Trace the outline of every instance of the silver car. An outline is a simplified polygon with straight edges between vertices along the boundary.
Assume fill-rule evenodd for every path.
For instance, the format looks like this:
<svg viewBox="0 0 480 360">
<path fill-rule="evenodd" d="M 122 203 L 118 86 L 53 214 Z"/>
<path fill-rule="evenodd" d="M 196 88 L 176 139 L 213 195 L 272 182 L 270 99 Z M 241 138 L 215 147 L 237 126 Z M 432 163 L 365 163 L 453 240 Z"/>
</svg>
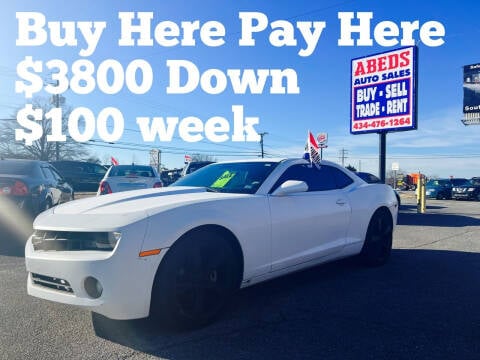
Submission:
<svg viewBox="0 0 480 360">
<path fill-rule="evenodd" d="M 163 186 L 161 179 L 154 167 L 145 165 L 135 165 L 121 165 L 111 166 L 100 183 L 97 195 L 102 195 L 119 192 L 151 188 L 158 188 Z"/>
</svg>

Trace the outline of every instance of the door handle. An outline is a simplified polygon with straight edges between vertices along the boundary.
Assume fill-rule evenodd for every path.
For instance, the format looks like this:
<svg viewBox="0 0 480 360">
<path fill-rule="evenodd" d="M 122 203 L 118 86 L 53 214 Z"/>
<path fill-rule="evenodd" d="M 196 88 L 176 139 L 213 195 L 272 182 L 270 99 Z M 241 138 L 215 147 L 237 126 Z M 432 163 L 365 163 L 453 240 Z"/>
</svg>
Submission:
<svg viewBox="0 0 480 360">
<path fill-rule="evenodd" d="M 343 199 L 338 199 L 336 202 L 336 204 L 342 206 L 346 204 L 346 201 Z"/>
</svg>

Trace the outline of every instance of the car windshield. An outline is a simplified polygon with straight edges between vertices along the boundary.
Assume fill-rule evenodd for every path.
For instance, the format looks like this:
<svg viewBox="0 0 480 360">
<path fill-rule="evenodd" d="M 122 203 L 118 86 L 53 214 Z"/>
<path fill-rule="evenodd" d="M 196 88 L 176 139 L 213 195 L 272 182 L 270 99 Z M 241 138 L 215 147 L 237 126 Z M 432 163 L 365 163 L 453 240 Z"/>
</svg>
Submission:
<svg viewBox="0 0 480 360">
<path fill-rule="evenodd" d="M 156 177 L 152 167 L 148 166 L 134 165 L 118 165 L 120 166 L 115 166 L 110 170 L 109 177 L 123 176 L 138 177 Z"/>
<path fill-rule="evenodd" d="M 202 168 L 180 179 L 170 186 L 186 186 L 205 187 L 212 191 L 231 193 L 244 193 L 251 194 L 255 193 L 268 176 L 278 164 L 277 162 L 240 162 L 238 163 L 215 163 Z"/>
<path fill-rule="evenodd" d="M 474 178 L 472 179 L 464 185 L 470 184 L 474 186 L 480 186 L 480 178 Z"/>
<path fill-rule="evenodd" d="M 28 161 L 15 161 L 3 160 L 5 161 L 0 161 L 0 173 L 3 174 L 28 175 L 31 175 L 33 172 L 33 163 Z"/>
<path fill-rule="evenodd" d="M 433 186 L 431 187 L 440 186 L 444 186 L 449 184 L 449 180 L 429 180 L 426 185 L 427 186 Z"/>
</svg>

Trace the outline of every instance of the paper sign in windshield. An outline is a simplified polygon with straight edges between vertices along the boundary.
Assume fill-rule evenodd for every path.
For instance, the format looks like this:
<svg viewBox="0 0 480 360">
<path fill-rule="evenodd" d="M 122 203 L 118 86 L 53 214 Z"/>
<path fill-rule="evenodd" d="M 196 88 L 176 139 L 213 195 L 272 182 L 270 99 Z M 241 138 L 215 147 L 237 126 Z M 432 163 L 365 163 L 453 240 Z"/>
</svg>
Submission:
<svg viewBox="0 0 480 360">
<path fill-rule="evenodd" d="M 223 188 L 233 179 L 236 174 L 235 172 L 231 172 L 227 170 L 210 186 L 213 188 Z"/>
</svg>

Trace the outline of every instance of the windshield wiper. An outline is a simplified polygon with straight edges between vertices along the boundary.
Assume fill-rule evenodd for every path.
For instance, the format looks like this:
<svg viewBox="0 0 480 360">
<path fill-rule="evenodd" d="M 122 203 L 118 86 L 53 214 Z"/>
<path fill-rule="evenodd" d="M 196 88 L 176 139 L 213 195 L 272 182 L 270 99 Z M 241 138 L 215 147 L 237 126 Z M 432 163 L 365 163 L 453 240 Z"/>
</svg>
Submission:
<svg viewBox="0 0 480 360">
<path fill-rule="evenodd" d="M 213 192 L 217 193 L 221 191 L 217 188 L 210 187 L 206 186 L 205 188 L 207 192 Z"/>
</svg>

